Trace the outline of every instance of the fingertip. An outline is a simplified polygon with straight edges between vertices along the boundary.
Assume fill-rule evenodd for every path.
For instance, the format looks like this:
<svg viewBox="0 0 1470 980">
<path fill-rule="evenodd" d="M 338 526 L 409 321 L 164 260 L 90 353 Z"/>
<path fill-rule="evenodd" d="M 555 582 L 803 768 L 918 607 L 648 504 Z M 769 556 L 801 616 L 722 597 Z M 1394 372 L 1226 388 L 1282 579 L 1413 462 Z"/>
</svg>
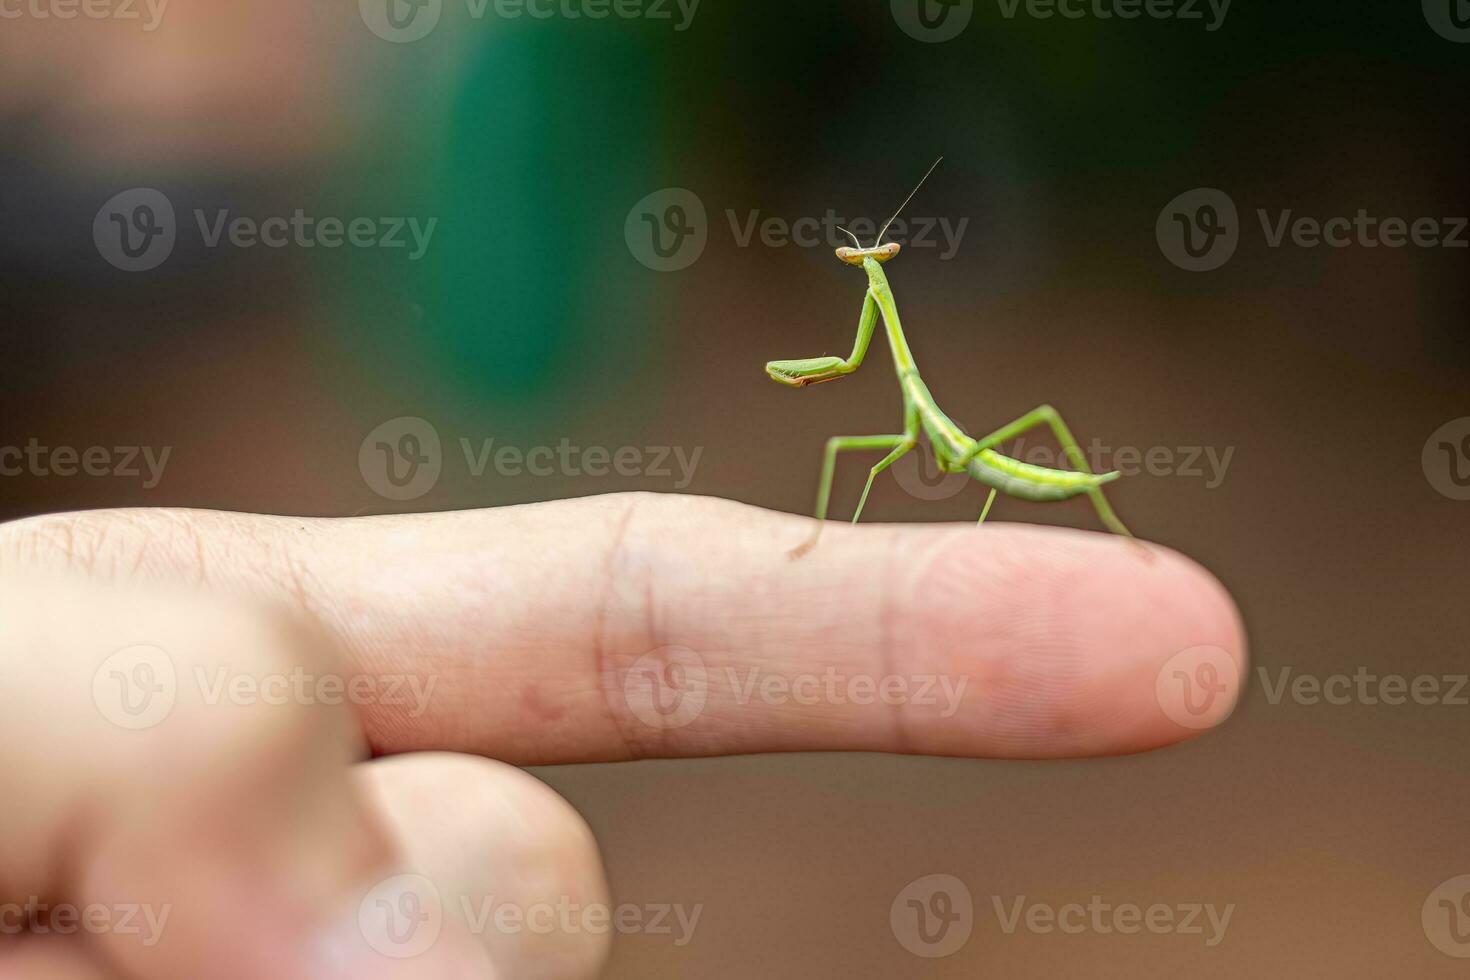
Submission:
<svg viewBox="0 0 1470 980">
<path fill-rule="evenodd" d="M 407 861 L 416 869 L 425 907 L 441 905 L 452 912 L 505 975 L 571 979 L 598 975 L 609 950 L 609 934 L 593 920 L 599 909 L 609 908 L 608 888 L 595 838 L 583 817 L 564 799 L 530 773 L 492 760 L 447 753 L 417 753 L 373 762 L 358 769 L 358 776 L 393 830 Z"/>
<path fill-rule="evenodd" d="M 1109 554 L 1090 601 L 1079 601 L 1074 609 L 1115 696 L 1120 720 L 1113 749 L 1117 751 L 1141 751 L 1180 742 L 1223 724 L 1234 711 L 1245 686 L 1248 652 L 1243 622 L 1233 598 L 1216 576 L 1192 559 L 1167 547 L 1149 544 L 1147 561 L 1130 560 L 1128 555 Z"/>
<path fill-rule="evenodd" d="M 898 615 L 902 653 L 938 671 L 971 678 L 965 705 L 948 721 L 910 712 L 907 720 L 912 751 L 1033 758 L 1126 754 L 1171 744 L 1223 723 L 1237 704 L 1245 677 L 1246 642 L 1236 605 L 1218 580 L 1198 564 L 1172 550 L 1104 535 L 1045 528 L 996 526 L 979 533 L 956 531 L 939 538 L 906 584 L 907 609 Z"/>
</svg>

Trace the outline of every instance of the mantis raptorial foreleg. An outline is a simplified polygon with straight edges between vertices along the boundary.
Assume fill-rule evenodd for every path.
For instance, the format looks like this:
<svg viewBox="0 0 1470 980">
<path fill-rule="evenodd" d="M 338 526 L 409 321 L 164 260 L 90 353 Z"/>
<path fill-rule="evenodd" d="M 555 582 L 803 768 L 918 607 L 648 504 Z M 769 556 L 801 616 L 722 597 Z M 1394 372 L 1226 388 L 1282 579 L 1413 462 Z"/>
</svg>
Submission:
<svg viewBox="0 0 1470 980">
<path fill-rule="evenodd" d="M 853 372 L 860 366 L 867 351 L 880 314 L 877 302 L 870 289 L 865 295 L 853 348 L 846 359 L 831 355 L 818 357 L 770 361 L 766 366 L 767 373 L 773 380 L 799 388 L 833 380 Z"/>
<path fill-rule="evenodd" d="M 977 441 L 958 461 L 964 464 L 985 449 L 993 449 L 1033 428 L 1043 425 L 1048 426 L 1073 467 L 1080 472 L 1092 474 L 1085 457 L 1069 428 L 1056 410 L 1050 404 L 1044 404 Z M 1116 515 L 1100 489 L 1095 487 L 1087 492 L 1102 522 L 1112 531 L 1130 537 L 1131 533 Z"/>
</svg>

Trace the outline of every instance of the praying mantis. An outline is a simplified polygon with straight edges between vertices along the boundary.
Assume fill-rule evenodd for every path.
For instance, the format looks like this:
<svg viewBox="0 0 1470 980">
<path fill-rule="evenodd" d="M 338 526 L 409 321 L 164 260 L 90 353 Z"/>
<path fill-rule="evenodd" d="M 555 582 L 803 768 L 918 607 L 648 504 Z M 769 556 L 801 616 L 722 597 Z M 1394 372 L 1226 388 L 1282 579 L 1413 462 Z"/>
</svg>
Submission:
<svg viewBox="0 0 1470 980">
<path fill-rule="evenodd" d="M 853 233 L 840 228 L 854 243 L 835 250 L 841 262 L 864 269 L 868 281 L 854 345 L 848 358 L 831 356 L 769 361 L 764 368 L 769 377 L 786 386 L 801 388 L 849 375 L 861 366 L 881 313 L 903 399 L 903 433 L 895 434 L 830 437 L 826 445 L 815 513 L 817 524 L 811 538 L 790 553 L 797 558 L 816 544 L 826 517 L 839 452 L 888 450 L 888 454 L 871 468 L 852 522 L 857 524 L 877 476 L 916 447 L 921 429 L 928 439 L 941 472 L 966 473 L 991 489 L 977 523 L 984 523 L 998 492 L 1030 501 L 1059 501 L 1087 493 L 1102 523 L 1111 531 L 1132 539 L 1132 534 L 1115 514 L 1100 487 L 1121 475 L 1117 471 L 1093 474 L 1068 426 L 1054 408 L 1046 403 L 979 439 L 972 438 L 940 409 L 922 378 L 906 340 L 894 297 L 882 267 L 901 251 L 898 242 L 881 243 L 888 228 L 942 160 L 940 156 L 884 226 L 871 247 L 864 248 Z M 1027 463 L 1001 454 L 996 447 L 1038 426 L 1048 426 L 1075 470 L 1055 469 Z"/>
</svg>

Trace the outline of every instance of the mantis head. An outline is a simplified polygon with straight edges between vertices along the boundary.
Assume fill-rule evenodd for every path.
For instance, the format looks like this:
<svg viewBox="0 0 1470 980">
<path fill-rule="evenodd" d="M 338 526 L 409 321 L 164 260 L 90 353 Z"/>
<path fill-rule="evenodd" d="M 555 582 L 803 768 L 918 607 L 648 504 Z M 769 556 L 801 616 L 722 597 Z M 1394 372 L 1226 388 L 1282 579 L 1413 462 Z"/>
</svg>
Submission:
<svg viewBox="0 0 1470 980">
<path fill-rule="evenodd" d="M 870 257 L 883 264 L 900 252 L 900 244 L 892 242 L 884 245 L 876 245 L 870 248 L 854 247 L 841 247 L 835 250 L 836 256 L 845 263 L 861 267 L 865 258 Z"/>
</svg>

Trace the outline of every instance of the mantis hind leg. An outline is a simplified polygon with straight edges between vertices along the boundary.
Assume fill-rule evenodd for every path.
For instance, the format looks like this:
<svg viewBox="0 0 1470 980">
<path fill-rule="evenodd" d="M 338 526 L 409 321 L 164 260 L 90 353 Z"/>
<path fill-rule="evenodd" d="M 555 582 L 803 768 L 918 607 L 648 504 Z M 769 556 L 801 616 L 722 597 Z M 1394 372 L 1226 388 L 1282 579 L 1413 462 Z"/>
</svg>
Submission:
<svg viewBox="0 0 1470 980">
<path fill-rule="evenodd" d="M 1050 404 L 1044 404 L 979 440 L 965 455 L 966 461 L 985 449 L 992 449 L 1029 430 L 1044 425 L 1048 426 L 1074 468 L 1082 473 L 1093 474 L 1081 449 L 1067 425 L 1056 410 Z M 1117 516 L 1100 487 L 1092 487 L 1087 493 L 1102 523 L 1113 532 L 1131 538 L 1132 534 Z"/>
</svg>

